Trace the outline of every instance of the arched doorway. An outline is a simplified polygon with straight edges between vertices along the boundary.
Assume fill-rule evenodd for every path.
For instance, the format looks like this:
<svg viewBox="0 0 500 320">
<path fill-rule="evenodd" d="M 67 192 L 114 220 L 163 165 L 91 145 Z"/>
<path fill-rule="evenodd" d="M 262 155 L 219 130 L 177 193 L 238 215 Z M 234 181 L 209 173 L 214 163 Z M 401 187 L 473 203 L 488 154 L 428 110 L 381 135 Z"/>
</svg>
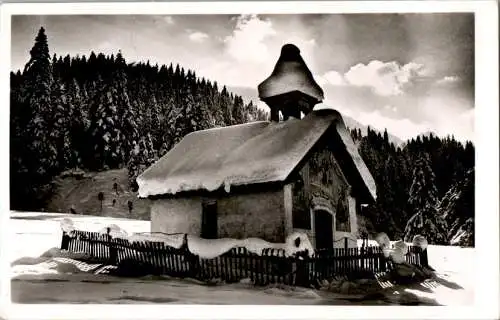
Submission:
<svg viewBox="0 0 500 320">
<path fill-rule="evenodd" d="M 312 197 L 311 202 L 311 213 L 313 221 L 313 229 L 315 240 L 315 245 L 316 249 L 329 249 L 333 248 L 334 230 L 335 219 L 335 215 L 332 204 L 328 196 L 322 195 L 317 195 Z"/>
<path fill-rule="evenodd" d="M 329 249 L 333 248 L 333 217 L 331 213 L 323 209 L 314 209 L 314 225 L 315 229 L 316 249 Z"/>
</svg>

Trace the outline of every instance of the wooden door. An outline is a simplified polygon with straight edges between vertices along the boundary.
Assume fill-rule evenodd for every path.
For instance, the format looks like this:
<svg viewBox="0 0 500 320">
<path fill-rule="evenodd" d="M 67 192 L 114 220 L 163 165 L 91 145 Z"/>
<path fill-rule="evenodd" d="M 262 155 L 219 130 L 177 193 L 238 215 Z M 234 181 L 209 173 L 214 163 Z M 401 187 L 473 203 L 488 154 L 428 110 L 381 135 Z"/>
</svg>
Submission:
<svg viewBox="0 0 500 320">
<path fill-rule="evenodd" d="M 332 215 L 328 212 L 324 210 L 316 210 L 314 214 L 315 214 L 315 231 L 316 245 L 316 249 L 329 249 L 333 248 L 333 222 Z"/>
</svg>

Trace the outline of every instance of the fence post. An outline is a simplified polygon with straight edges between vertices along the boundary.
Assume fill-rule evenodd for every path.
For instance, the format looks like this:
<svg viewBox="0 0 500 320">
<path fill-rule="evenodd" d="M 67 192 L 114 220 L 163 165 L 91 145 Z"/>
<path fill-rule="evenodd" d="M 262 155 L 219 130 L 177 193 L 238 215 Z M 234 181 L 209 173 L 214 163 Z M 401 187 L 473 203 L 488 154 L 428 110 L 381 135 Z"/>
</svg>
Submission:
<svg viewBox="0 0 500 320">
<path fill-rule="evenodd" d="M 110 234 L 110 228 L 107 228 L 107 238 L 109 250 L 109 263 L 113 265 L 116 265 L 118 262 L 117 252 L 117 248 L 115 243 L 112 238 Z"/>
<path fill-rule="evenodd" d="M 65 231 L 63 231 L 61 245 L 61 250 L 68 250 L 70 237 L 69 236 Z"/>
<path fill-rule="evenodd" d="M 309 278 L 308 265 L 309 259 L 307 256 L 297 255 L 294 258 L 294 259 L 296 263 L 296 276 L 294 285 L 305 287 L 309 287 L 311 283 L 310 279 Z"/>
<path fill-rule="evenodd" d="M 420 249 L 420 265 L 424 267 L 428 267 L 428 261 L 427 248 L 424 250 Z"/>
<path fill-rule="evenodd" d="M 347 253 L 348 245 L 348 239 L 346 236 L 344 239 L 344 248 L 346 253 Z"/>
</svg>

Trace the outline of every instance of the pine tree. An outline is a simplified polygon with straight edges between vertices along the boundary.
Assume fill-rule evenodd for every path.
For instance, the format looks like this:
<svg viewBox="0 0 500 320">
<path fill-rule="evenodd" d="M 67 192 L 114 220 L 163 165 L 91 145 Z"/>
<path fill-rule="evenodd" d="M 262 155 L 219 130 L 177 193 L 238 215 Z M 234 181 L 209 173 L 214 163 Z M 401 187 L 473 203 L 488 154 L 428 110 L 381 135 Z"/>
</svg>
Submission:
<svg viewBox="0 0 500 320">
<path fill-rule="evenodd" d="M 38 176 L 34 179 L 41 179 L 40 182 L 49 180 L 51 174 L 57 170 L 57 150 L 49 136 L 52 129 L 52 112 L 51 89 L 53 81 L 51 64 L 47 39 L 43 26 L 39 31 L 33 47 L 30 52 L 31 57 L 29 61 L 25 66 L 24 71 L 25 84 L 24 89 L 25 94 L 24 99 L 31 109 L 31 118 L 26 127 L 26 134 L 32 138 L 29 147 L 31 155 L 29 161 L 30 172 L 36 172 Z"/>
<path fill-rule="evenodd" d="M 137 177 L 140 173 L 141 168 L 142 156 L 140 148 L 139 143 L 133 141 L 133 147 L 131 155 L 127 164 L 128 181 L 129 187 L 133 192 L 137 191 L 138 186 L 136 180 Z"/>
<path fill-rule="evenodd" d="M 434 181 L 435 177 L 430 166 L 428 154 L 423 154 L 416 163 L 413 175 L 413 182 L 410 191 L 409 203 L 413 210 L 414 214 L 408 221 L 405 230 L 405 241 L 410 241 L 417 234 L 423 235 L 430 243 L 437 244 L 446 244 L 446 222 L 437 209 L 438 204 L 437 191 Z"/>
<path fill-rule="evenodd" d="M 121 131 L 119 127 L 120 121 L 116 104 L 113 87 L 108 86 L 103 88 L 96 96 L 91 107 L 91 114 L 89 132 L 90 140 L 92 144 L 90 152 L 92 156 L 87 164 L 91 169 L 96 170 L 113 168 L 117 168 L 122 160 L 120 157 L 120 143 L 119 143 Z"/>
<path fill-rule="evenodd" d="M 459 240 L 458 245 L 469 246 L 474 246 L 474 235 L 473 230 L 475 205 L 474 190 L 474 170 L 472 169 L 468 171 L 463 179 L 452 186 L 441 200 L 439 206 L 439 211 L 443 216 L 449 226 L 447 236 L 447 240 L 451 242 L 458 238 Z"/>
<path fill-rule="evenodd" d="M 245 122 L 244 107 L 244 103 L 242 98 L 238 96 L 237 95 L 234 99 L 232 113 L 235 125 L 236 124 L 241 124 Z"/>
<path fill-rule="evenodd" d="M 50 193 L 51 186 L 49 183 L 52 177 L 58 170 L 56 159 L 57 151 L 49 136 L 52 128 L 52 105 L 51 101 L 52 71 L 47 38 L 44 28 L 41 27 L 35 39 L 35 43 L 30 52 L 30 59 L 26 65 L 22 74 L 17 73 L 15 78 L 11 78 L 17 86 L 11 93 L 15 94 L 11 102 L 12 120 L 12 129 L 17 131 L 12 133 L 11 150 L 11 204 L 13 208 L 32 210 L 39 208 L 43 203 L 45 196 Z"/>
<path fill-rule="evenodd" d="M 73 79 L 68 89 L 68 106 L 70 117 L 69 132 L 71 144 L 71 155 L 69 164 L 71 168 L 81 168 L 83 165 L 83 153 L 85 149 L 85 144 L 89 142 L 84 140 L 87 127 L 86 125 L 87 115 L 83 107 L 83 100 L 78 83 Z"/>
<path fill-rule="evenodd" d="M 55 147 L 57 151 L 57 167 L 61 169 L 68 169 L 71 165 L 71 157 L 72 159 L 70 128 L 71 110 L 69 110 L 69 106 L 70 102 L 65 90 L 59 79 L 55 78 L 54 79 L 51 91 L 51 101 L 53 110 L 52 119 L 53 127 L 49 134 L 52 143 Z"/>
</svg>

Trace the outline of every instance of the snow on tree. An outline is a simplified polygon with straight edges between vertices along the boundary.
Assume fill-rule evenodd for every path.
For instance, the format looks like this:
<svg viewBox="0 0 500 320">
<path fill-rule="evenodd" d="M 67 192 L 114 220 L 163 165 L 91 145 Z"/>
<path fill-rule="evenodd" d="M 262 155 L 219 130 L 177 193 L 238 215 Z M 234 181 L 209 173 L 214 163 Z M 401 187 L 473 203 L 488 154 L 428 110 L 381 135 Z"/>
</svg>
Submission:
<svg viewBox="0 0 500 320">
<path fill-rule="evenodd" d="M 49 133 L 51 140 L 57 151 L 57 167 L 63 170 L 71 167 L 72 151 L 70 131 L 70 122 L 71 116 L 69 106 L 70 102 L 67 95 L 64 87 L 61 83 L 59 79 L 55 78 L 54 79 L 51 91 L 51 99 L 53 111 L 52 116 L 53 116 L 52 121 L 53 124 L 52 129 Z"/>
<path fill-rule="evenodd" d="M 475 208 L 474 189 L 474 169 L 470 169 L 462 180 L 454 184 L 444 196 L 441 200 L 439 207 L 440 212 L 446 221 L 449 227 L 447 237 L 448 240 L 454 244 L 464 246 L 474 246 L 474 212 Z"/>
<path fill-rule="evenodd" d="M 130 188 L 134 192 L 138 189 L 138 185 L 136 181 L 137 176 L 140 174 L 141 164 L 142 161 L 141 156 L 141 152 L 139 143 L 135 142 L 134 143 L 132 153 L 127 164 L 129 189 Z"/>
<path fill-rule="evenodd" d="M 57 170 L 57 150 L 50 138 L 49 134 L 52 128 L 52 112 L 51 89 L 53 81 L 51 63 L 49 53 L 47 38 L 43 26 L 39 31 L 33 47 L 30 52 L 30 61 L 25 65 L 24 72 L 25 85 L 24 88 L 24 101 L 28 104 L 31 111 L 31 117 L 26 128 L 26 133 L 30 140 L 29 150 L 31 155 L 27 159 L 29 171 L 36 172 L 41 179 L 44 180 Z"/>
<path fill-rule="evenodd" d="M 134 143 L 134 147 L 132 151 L 131 156 L 127 164 L 128 174 L 129 187 L 133 190 L 137 190 L 138 186 L 136 180 L 137 176 L 146 168 L 153 164 L 158 158 L 157 152 L 154 148 L 152 138 L 149 132 L 147 135 L 140 138 L 139 143 Z"/>
<path fill-rule="evenodd" d="M 420 247 L 422 250 L 426 250 L 428 246 L 428 242 L 427 242 L 426 238 L 421 235 L 415 235 L 412 241 L 412 245 L 416 247 Z"/>
<path fill-rule="evenodd" d="M 234 101 L 232 112 L 235 124 L 241 124 L 245 122 L 244 105 L 243 99 L 241 97 L 235 96 Z"/>
<path fill-rule="evenodd" d="M 413 237 L 418 234 L 423 235 L 430 243 L 437 244 L 445 244 L 447 239 L 447 230 L 446 221 L 438 211 L 437 189 L 434 182 L 435 176 L 430 166 L 428 155 L 424 153 L 416 162 L 415 168 L 413 174 L 413 182 L 410 189 L 410 196 L 408 201 L 414 213 L 412 217 L 408 220 L 405 230 L 405 241 L 410 242 Z"/>
<path fill-rule="evenodd" d="M 454 226 L 455 233 L 451 233 L 452 236 L 450 240 L 450 244 L 453 245 L 462 246 L 467 247 L 474 246 L 474 218 L 469 218 L 462 224 L 456 224 L 459 226 L 458 229 Z"/>
<path fill-rule="evenodd" d="M 144 128 L 146 133 L 150 136 L 151 141 L 153 145 L 153 149 L 157 149 L 154 147 L 157 146 L 157 137 L 159 136 L 160 124 L 159 113 L 160 115 L 160 109 L 156 98 L 154 95 L 150 95 L 147 101 L 145 108 Z"/>
<path fill-rule="evenodd" d="M 113 81 L 101 89 L 91 108 L 91 124 L 89 130 L 94 146 L 93 150 L 95 157 L 94 165 L 98 168 L 118 168 L 127 163 L 132 151 L 134 144 L 138 143 L 138 134 L 134 111 L 131 106 L 127 91 L 127 80 L 124 68 L 127 65 L 119 52 L 115 61 L 119 64 L 118 70 L 113 73 Z"/>
<path fill-rule="evenodd" d="M 106 87 L 101 90 L 91 106 L 89 134 L 91 138 L 93 159 L 89 164 L 92 169 L 107 168 L 115 168 L 120 164 L 119 149 L 120 130 L 118 126 L 120 122 L 114 97 L 113 95 L 114 91 L 112 87 Z"/>
<path fill-rule="evenodd" d="M 81 95 L 79 86 L 75 79 L 73 79 L 68 88 L 68 96 L 67 100 L 69 112 L 69 118 L 70 122 L 69 127 L 69 133 L 71 145 L 70 167 L 83 167 L 83 158 L 82 153 L 84 149 L 86 127 L 85 119 L 88 117 L 83 107 L 83 100 Z"/>
<path fill-rule="evenodd" d="M 133 108 L 129 98 L 127 86 L 128 79 L 125 72 L 126 64 L 121 52 L 118 52 L 115 62 L 118 64 L 118 68 L 114 75 L 115 81 L 113 82 L 116 95 L 116 99 L 115 101 L 119 118 L 119 122 L 118 126 L 120 131 L 117 137 L 119 149 L 116 151 L 121 162 L 126 164 L 131 156 L 132 151 L 139 139 L 138 126 L 136 120 L 136 110 Z"/>
</svg>

